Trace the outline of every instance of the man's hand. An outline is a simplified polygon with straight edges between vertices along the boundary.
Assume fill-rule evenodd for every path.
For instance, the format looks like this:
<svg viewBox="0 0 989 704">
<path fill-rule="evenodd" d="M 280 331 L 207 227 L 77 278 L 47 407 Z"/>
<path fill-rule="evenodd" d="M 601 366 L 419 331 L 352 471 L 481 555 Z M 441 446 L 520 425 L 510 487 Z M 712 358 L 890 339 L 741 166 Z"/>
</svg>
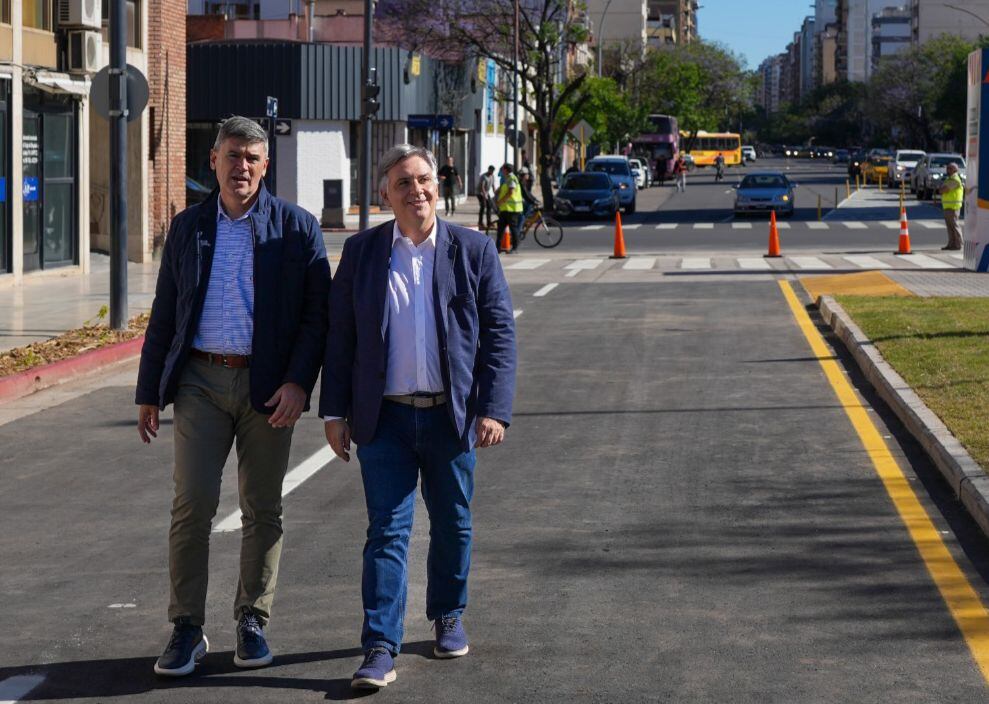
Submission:
<svg viewBox="0 0 989 704">
<path fill-rule="evenodd" d="M 272 397 L 265 403 L 266 407 L 276 406 L 275 410 L 268 419 L 268 423 L 275 428 L 292 427 L 300 417 L 305 405 L 306 394 L 302 387 L 293 382 L 287 382 L 278 388 Z"/>
<path fill-rule="evenodd" d="M 156 438 L 159 427 L 159 408 L 155 405 L 140 404 L 139 409 L 138 431 L 142 441 L 146 444 L 150 443 L 152 438 Z"/>
<path fill-rule="evenodd" d="M 333 450 L 335 454 L 346 462 L 349 462 L 350 456 L 349 452 L 351 438 L 349 425 L 344 419 L 337 419 L 336 420 L 326 421 L 324 431 L 328 443 Z"/>
<path fill-rule="evenodd" d="M 499 421 L 495 419 L 487 417 L 479 417 L 476 422 L 477 448 L 485 448 L 499 444 L 503 441 L 505 429 L 504 425 Z"/>
</svg>

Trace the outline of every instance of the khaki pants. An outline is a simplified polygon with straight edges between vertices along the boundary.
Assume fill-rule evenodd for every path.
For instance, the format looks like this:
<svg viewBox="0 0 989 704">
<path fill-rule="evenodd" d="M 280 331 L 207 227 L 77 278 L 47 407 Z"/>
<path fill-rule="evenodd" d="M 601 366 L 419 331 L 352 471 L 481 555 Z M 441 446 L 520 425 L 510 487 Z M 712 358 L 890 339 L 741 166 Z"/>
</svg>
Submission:
<svg viewBox="0 0 989 704">
<path fill-rule="evenodd" d="M 959 210 L 944 209 L 944 217 L 946 224 L 948 236 L 948 247 L 955 248 L 961 248 L 962 244 L 962 234 L 959 223 Z"/>
<path fill-rule="evenodd" d="M 240 575 L 234 606 L 235 620 L 244 606 L 253 608 L 263 623 L 270 615 L 282 543 L 281 502 L 282 482 L 287 469 L 292 428 L 272 428 L 265 417 L 250 406 L 249 369 L 229 369 L 191 358 L 182 373 L 174 409 L 174 495 L 169 536 L 170 600 L 168 612 L 169 620 L 187 616 L 193 624 L 204 624 L 210 534 L 219 499 L 222 469 L 235 439 L 238 462 L 238 482 L 242 523 Z"/>
</svg>

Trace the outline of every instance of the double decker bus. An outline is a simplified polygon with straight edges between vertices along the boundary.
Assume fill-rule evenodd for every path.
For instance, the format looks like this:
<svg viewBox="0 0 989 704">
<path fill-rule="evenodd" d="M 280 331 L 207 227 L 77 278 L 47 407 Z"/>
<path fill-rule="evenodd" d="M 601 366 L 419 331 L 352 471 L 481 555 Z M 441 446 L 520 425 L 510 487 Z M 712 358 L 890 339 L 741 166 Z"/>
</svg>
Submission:
<svg viewBox="0 0 989 704">
<path fill-rule="evenodd" d="M 654 114 L 647 116 L 650 126 L 649 130 L 638 135 L 632 142 L 630 155 L 644 160 L 652 167 L 654 179 L 661 182 L 668 177 L 672 177 L 673 165 L 679 153 L 679 132 L 677 120 L 674 116 L 658 114 Z"/>
<path fill-rule="evenodd" d="M 722 155 L 726 166 L 733 166 L 742 164 L 740 133 L 718 133 L 699 131 L 691 143 L 690 132 L 681 132 L 681 148 L 689 153 L 697 166 L 713 166 L 718 153 Z M 689 151 L 685 148 L 689 146 Z"/>
</svg>

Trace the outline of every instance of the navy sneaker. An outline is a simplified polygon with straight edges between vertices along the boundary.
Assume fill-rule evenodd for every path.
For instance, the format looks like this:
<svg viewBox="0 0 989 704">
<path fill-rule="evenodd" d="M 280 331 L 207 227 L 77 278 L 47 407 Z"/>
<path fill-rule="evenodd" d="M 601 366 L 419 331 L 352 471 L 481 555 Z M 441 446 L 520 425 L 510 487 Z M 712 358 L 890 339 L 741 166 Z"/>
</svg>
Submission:
<svg viewBox="0 0 989 704">
<path fill-rule="evenodd" d="M 459 657 L 467 654 L 469 649 L 467 636 L 464 630 L 460 617 L 455 616 L 439 618 L 434 622 L 436 638 L 436 644 L 433 652 L 436 657 L 446 659 Z"/>
<path fill-rule="evenodd" d="M 176 619 L 171 637 L 164 651 L 154 665 L 154 672 L 160 676 L 178 677 L 187 675 L 193 672 L 199 660 L 203 658 L 208 651 L 208 641 L 201 627 L 192 624 L 185 618 Z"/>
<path fill-rule="evenodd" d="M 266 666 L 272 662 L 273 657 L 267 645 L 261 624 L 256 615 L 249 608 L 244 608 L 237 627 L 237 646 L 234 661 L 235 665 L 242 668 L 253 668 Z"/>
<path fill-rule="evenodd" d="M 382 647 L 373 647 L 365 653 L 364 661 L 360 667 L 354 674 L 351 684 L 352 688 L 361 689 L 376 689 L 387 686 L 388 683 L 394 682 L 397 676 L 394 666 L 394 659 L 390 652 Z"/>
</svg>

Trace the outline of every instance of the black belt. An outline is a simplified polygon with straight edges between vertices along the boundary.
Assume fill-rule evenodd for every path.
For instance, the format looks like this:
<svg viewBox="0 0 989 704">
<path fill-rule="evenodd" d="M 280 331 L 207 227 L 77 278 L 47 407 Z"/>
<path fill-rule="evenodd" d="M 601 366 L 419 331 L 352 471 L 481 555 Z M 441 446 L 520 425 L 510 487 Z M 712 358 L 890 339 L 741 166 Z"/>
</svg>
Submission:
<svg viewBox="0 0 989 704">
<path fill-rule="evenodd" d="M 418 408 L 432 408 L 446 403 L 447 398 L 445 393 L 441 392 L 439 393 L 419 393 L 399 395 L 385 395 L 383 399 L 393 402 Z"/>
<path fill-rule="evenodd" d="M 231 354 L 223 354 L 206 352 L 195 348 L 190 349 L 190 356 L 209 362 L 209 364 L 222 366 L 228 368 L 248 368 L 250 365 L 250 356 Z"/>
</svg>

